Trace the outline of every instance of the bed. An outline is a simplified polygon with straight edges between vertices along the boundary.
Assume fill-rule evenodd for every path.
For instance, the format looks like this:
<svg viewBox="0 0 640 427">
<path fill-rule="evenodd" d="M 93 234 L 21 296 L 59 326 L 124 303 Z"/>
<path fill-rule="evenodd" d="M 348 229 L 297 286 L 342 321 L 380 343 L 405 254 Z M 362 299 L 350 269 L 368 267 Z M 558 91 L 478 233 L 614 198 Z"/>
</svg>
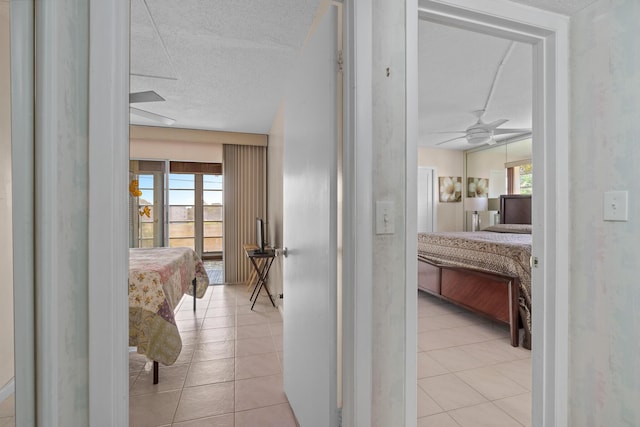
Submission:
<svg viewBox="0 0 640 427">
<path fill-rule="evenodd" d="M 419 289 L 496 321 L 509 324 L 511 345 L 517 347 L 519 343 L 519 330 L 521 325 L 524 329 L 523 346 L 530 349 L 531 341 L 531 272 L 530 268 L 531 246 L 531 195 L 502 195 L 500 199 L 501 224 L 476 232 L 422 233 L 418 234 L 418 285 Z"/>
<path fill-rule="evenodd" d="M 195 298 L 203 298 L 209 283 L 208 276 L 201 260 L 191 248 L 162 248 L 131 248 L 129 254 L 129 346 L 137 348 L 137 352 L 145 355 L 149 360 L 154 362 L 154 384 L 158 383 L 158 362 L 167 365 L 173 365 L 182 350 L 182 343 L 174 315 L 174 309 L 184 294 L 194 295 L 194 311 L 195 307 Z"/>
</svg>

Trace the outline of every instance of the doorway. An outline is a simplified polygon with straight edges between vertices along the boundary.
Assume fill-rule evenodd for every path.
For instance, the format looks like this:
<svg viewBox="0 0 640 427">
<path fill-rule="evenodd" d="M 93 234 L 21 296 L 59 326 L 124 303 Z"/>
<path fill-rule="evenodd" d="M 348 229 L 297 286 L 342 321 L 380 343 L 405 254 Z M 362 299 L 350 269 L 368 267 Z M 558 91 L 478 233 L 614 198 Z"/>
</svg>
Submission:
<svg viewBox="0 0 640 427">
<path fill-rule="evenodd" d="M 474 4 L 474 10 L 464 0 L 457 0 L 446 5 L 436 1 L 419 1 L 418 14 L 420 19 L 498 36 L 531 44 L 533 48 L 534 75 L 533 136 L 534 141 L 533 160 L 537 172 L 533 182 L 536 192 L 533 198 L 532 214 L 534 259 L 541 261 L 532 272 L 533 330 L 541 332 L 533 335 L 532 349 L 533 379 L 532 413 L 534 425 L 565 425 L 567 417 L 566 376 L 555 375 L 555 372 L 567 372 L 567 289 L 568 267 L 561 260 L 566 260 L 568 252 L 568 233 L 560 227 L 566 224 L 568 209 L 566 203 L 555 199 L 557 192 L 566 189 L 568 165 L 568 118 L 567 114 L 568 90 L 566 75 L 568 68 L 568 23 L 564 17 L 540 11 L 534 14 L 508 2 L 497 4 Z"/>
</svg>

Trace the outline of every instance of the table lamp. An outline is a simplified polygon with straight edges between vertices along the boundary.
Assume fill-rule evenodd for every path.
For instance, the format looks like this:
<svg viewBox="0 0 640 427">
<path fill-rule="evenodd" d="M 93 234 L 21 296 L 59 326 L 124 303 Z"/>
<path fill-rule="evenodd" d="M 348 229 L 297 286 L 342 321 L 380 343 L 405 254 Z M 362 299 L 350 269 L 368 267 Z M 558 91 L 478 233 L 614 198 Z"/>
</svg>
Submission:
<svg viewBox="0 0 640 427">
<path fill-rule="evenodd" d="M 464 202 L 466 210 L 470 213 L 471 217 L 471 221 L 470 228 L 471 231 L 480 231 L 481 227 L 481 221 L 480 217 L 479 212 L 487 210 L 487 197 L 467 197 Z"/>
<path fill-rule="evenodd" d="M 499 225 L 500 221 L 500 211 L 499 213 L 500 206 L 500 202 L 499 198 L 489 198 L 488 201 L 488 210 L 491 211 L 496 211 L 498 212 L 494 214 L 494 223 Z"/>
</svg>

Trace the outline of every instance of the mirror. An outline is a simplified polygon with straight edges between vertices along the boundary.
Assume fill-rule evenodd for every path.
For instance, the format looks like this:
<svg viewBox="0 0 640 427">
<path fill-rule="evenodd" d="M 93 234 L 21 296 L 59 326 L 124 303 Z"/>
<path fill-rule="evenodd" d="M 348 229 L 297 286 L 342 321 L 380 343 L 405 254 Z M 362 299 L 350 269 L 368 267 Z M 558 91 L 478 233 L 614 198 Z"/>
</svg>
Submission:
<svg viewBox="0 0 640 427">
<path fill-rule="evenodd" d="M 480 214 L 480 230 L 499 221 L 497 199 L 504 194 L 531 194 L 532 188 L 532 170 L 531 166 L 532 148 L 532 139 L 528 138 L 494 146 L 485 146 L 465 152 L 465 161 L 466 165 L 464 183 L 465 230 L 470 231 L 472 227 L 472 213 L 476 211 Z"/>
<path fill-rule="evenodd" d="M 466 184 L 469 178 L 483 178 L 488 179 L 487 198 L 496 198 L 503 194 L 509 194 L 507 174 L 507 168 L 513 167 L 518 169 L 518 175 L 528 172 L 527 177 L 522 177 L 522 184 L 513 186 L 512 194 L 531 193 L 531 170 L 532 142 L 531 138 L 525 139 L 501 145 L 488 146 L 466 152 Z M 464 196 L 469 197 L 468 190 Z"/>
</svg>

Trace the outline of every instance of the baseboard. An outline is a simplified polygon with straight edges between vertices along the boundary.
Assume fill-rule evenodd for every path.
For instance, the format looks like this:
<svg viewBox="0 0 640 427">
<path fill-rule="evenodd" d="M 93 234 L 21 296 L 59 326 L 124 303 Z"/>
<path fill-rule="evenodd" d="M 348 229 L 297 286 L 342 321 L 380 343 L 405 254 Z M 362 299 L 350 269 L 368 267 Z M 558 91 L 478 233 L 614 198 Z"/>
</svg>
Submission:
<svg viewBox="0 0 640 427">
<path fill-rule="evenodd" d="M 14 377 L 6 384 L 0 390 L 0 403 L 2 402 L 10 396 L 15 393 L 15 377 Z"/>
</svg>

